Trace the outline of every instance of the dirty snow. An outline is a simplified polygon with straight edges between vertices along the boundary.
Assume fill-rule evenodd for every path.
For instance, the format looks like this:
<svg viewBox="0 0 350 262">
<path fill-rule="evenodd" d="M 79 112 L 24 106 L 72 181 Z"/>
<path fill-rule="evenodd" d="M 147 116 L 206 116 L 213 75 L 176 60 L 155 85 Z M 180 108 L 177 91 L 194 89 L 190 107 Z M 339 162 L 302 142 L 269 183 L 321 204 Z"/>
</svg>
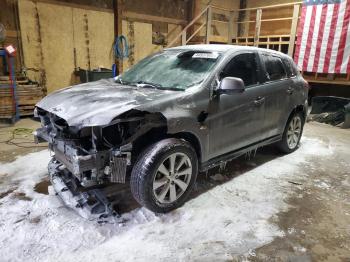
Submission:
<svg viewBox="0 0 350 262">
<path fill-rule="evenodd" d="M 216 261 L 229 260 L 236 256 L 246 256 L 253 254 L 254 249 L 270 242 L 277 236 L 283 236 L 283 232 L 271 221 L 280 212 L 289 209 L 285 201 L 293 191 L 293 186 L 288 181 L 296 181 L 307 174 L 297 171 L 314 155 L 326 157 L 332 153 L 332 148 L 317 139 L 304 138 L 300 149 L 289 155 L 275 158 L 213 188 L 186 203 L 183 207 L 168 214 L 158 216 L 141 207 L 123 215 L 126 221 L 122 224 L 111 224 L 99 225 L 94 222 L 84 220 L 72 211 L 66 208 L 55 195 L 46 195 L 38 193 L 33 190 L 34 185 L 43 179 L 47 173 L 46 167 L 50 156 L 47 150 L 20 157 L 12 163 L 0 164 L 0 195 L 10 189 L 15 190 L 0 199 L 0 261 L 174 261 Z M 15 194 L 22 193 L 33 200 L 18 199 Z"/>
</svg>

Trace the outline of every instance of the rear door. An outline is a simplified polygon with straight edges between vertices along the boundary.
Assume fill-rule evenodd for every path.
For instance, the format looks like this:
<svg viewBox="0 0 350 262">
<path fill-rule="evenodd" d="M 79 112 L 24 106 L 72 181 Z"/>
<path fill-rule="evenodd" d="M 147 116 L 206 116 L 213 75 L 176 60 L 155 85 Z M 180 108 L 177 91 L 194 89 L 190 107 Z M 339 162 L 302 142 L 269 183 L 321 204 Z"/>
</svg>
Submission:
<svg viewBox="0 0 350 262">
<path fill-rule="evenodd" d="M 266 110 L 264 130 L 265 139 L 282 133 L 283 131 L 286 119 L 291 111 L 290 108 L 290 96 L 293 92 L 292 88 L 293 86 L 293 81 L 289 78 L 282 60 L 280 56 L 273 54 L 265 52 L 260 52 L 260 56 L 262 63 L 264 67 L 265 77 L 265 82 L 264 84 L 266 92 L 265 98 L 266 100 Z"/>
<path fill-rule="evenodd" d="M 246 52 L 235 55 L 226 65 L 220 74 L 220 81 L 225 77 L 237 77 L 243 80 L 245 84 L 245 91 L 241 93 L 237 93 L 229 95 L 223 94 L 214 98 L 211 102 L 208 118 L 210 137 L 209 145 L 211 158 L 236 150 L 261 140 L 262 135 L 261 130 L 264 124 L 265 104 L 265 94 L 264 87 L 259 85 L 259 78 L 258 73 L 260 69 L 256 52 Z"/>
</svg>

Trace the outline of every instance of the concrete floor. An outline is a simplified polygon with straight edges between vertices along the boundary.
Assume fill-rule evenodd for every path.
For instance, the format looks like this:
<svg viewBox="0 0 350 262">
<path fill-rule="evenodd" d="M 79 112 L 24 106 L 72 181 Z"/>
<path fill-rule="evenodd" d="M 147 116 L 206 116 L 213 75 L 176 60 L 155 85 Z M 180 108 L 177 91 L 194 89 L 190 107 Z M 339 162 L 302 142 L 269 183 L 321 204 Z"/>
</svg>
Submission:
<svg viewBox="0 0 350 262">
<path fill-rule="evenodd" d="M 304 163 L 298 172 L 307 174 L 289 182 L 293 192 L 285 201 L 289 208 L 270 218 L 272 224 L 276 224 L 282 232 L 281 236 L 275 237 L 273 241 L 268 243 L 253 250 L 247 255 L 235 255 L 233 261 L 240 261 L 244 260 L 253 261 L 350 261 L 350 129 L 342 129 L 318 123 L 306 123 L 304 134 L 309 138 L 321 140 L 334 152 L 328 156 L 319 156 L 316 152 L 312 154 L 311 160 Z M 43 149 L 30 142 L 32 138 L 30 131 L 36 128 L 40 124 L 29 119 L 23 119 L 12 127 L 0 128 L 0 162 L 11 162 L 18 156 Z M 244 160 L 234 161 L 228 164 L 224 173 L 238 173 L 238 177 L 245 174 L 252 167 L 246 167 Z M 267 148 L 257 155 L 254 161 L 258 166 L 280 157 L 271 149 Z M 6 143 L 12 136 L 14 130 L 20 132 L 12 142 L 19 143 L 19 147 L 15 145 Z M 194 194 L 196 197 L 206 191 L 223 183 L 219 182 Z M 199 188 L 208 186 L 208 183 L 198 180 Z M 47 189 L 47 182 L 43 184 Z M 26 128 L 24 131 L 18 128 Z"/>
<path fill-rule="evenodd" d="M 36 152 L 43 149 L 47 148 L 46 144 L 35 145 L 32 133 L 38 128 L 40 127 L 40 122 L 35 121 L 30 118 L 24 118 L 19 121 L 13 125 L 0 124 L 0 162 L 9 162 L 14 160 L 18 156 L 27 154 L 32 152 Z"/>
<path fill-rule="evenodd" d="M 312 161 L 303 167 L 304 172 L 308 174 L 307 179 L 303 179 L 297 182 L 295 186 L 295 193 L 287 200 L 291 207 L 287 212 L 283 212 L 279 214 L 275 221 L 284 232 L 284 237 L 278 237 L 271 243 L 256 250 L 256 256 L 252 261 L 260 261 L 262 260 L 271 261 L 272 258 L 278 261 L 350 261 L 350 129 L 342 129 L 324 124 L 314 123 L 307 123 L 305 127 L 304 135 L 320 139 L 331 146 L 334 153 L 327 159 L 319 157 L 316 153 Z"/>
</svg>

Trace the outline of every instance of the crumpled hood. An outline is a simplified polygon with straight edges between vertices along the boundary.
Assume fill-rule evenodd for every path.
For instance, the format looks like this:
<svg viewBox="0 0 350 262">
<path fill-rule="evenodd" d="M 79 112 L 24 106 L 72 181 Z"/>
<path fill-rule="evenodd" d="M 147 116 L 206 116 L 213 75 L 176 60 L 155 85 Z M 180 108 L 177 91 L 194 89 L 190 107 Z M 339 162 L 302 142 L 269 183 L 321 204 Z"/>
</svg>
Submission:
<svg viewBox="0 0 350 262">
<path fill-rule="evenodd" d="M 150 88 L 139 88 L 132 86 L 126 86 L 115 83 L 113 79 L 104 79 L 98 81 L 69 87 L 55 92 L 42 99 L 36 106 L 54 114 L 66 120 L 69 126 L 78 126 L 76 127 L 91 126 L 106 125 L 119 115 L 131 109 L 147 110 L 155 101 L 159 102 L 171 100 L 178 94 L 184 92 L 166 90 L 162 90 Z"/>
</svg>

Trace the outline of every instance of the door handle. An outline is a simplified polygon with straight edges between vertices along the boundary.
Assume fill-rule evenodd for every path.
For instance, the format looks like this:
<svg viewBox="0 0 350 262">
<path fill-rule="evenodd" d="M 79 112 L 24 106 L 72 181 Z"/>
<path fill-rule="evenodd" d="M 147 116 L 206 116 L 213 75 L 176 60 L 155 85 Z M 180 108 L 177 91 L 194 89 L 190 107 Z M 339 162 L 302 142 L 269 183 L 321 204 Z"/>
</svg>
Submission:
<svg viewBox="0 0 350 262">
<path fill-rule="evenodd" d="M 257 100 L 254 100 L 254 104 L 257 106 L 258 106 L 264 103 L 265 99 L 264 97 L 260 97 L 260 96 L 255 99 Z"/>
<path fill-rule="evenodd" d="M 291 95 L 294 91 L 294 88 L 290 86 L 287 88 L 287 93 Z"/>
</svg>

